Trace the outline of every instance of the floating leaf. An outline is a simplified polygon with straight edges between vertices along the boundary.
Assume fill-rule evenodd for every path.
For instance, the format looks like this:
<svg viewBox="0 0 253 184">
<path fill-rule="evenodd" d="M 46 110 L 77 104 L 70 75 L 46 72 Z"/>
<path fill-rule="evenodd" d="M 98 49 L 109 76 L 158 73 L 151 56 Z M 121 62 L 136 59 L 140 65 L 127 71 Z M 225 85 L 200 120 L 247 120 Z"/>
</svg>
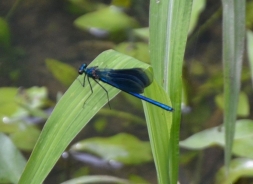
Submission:
<svg viewBox="0 0 253 184">
<path fill-rule="evenodd" d="M 81 141 L 77 143 L 71 147 L 71 150 L 78 151 L 84 151 L 95 154 L 96 155 L 106 160 L 110 161 L 112 160 L 119 161 L 126 164 L 142 164 L 140 163 L 151 161 L 152 159 L 151 151 L 149 142 L 140 141 L 135 137 L 134 136 L 129 134 L 122 133 L 108 138 L 99 138 L 101 137 L 92 138 Z"/>
<path fill-rule="evenodd" d="M 195 134 L 186 139 L 182 141 L 180 141 L 180 146 L 184 148 L 197 150 L 195 149 L 204 149 L 208 147 L 217 145 L 220 146 L 224 147 L 225 143 L 224 136 L 224 127 L 220 126 L 216 127 L 205 130 Z M 253 158 L 253 145 L 252 141 L 253 135 L 253 120 L 243 119 L 245 120 L 238 120 L 236 123 L 235 131 L 235 135 L 233 147 L 233 153 L 237 155 L 246 157 L 251 158 Z"/>
<path fill-rule="evenodd" d="M 242 177 L 253 177 L 253 160 L 248 159 L 244 158 L 238 158 L 231 161 L 229 167 L 229 173 L 226 172 L 224 166 L 219 170 L 216 176 L 216 184 L 229 184 L 236 183 L 237 180 Z"/>
<path fill-rule="evenodd" d="M 114 6 L 109 6 L 109 7 L 101 9 L 97 11 L 83 15 L 78 18 L 74 21 L 75 26 L 76 26 L 81 29 L 88 31 L 92 34 L 99 37 L 105 37 L 111 34 L 113 35 L 117 32 L 121 36 L 125 35 L 127 30 L 138 26 L 138 24 L 135 20 L 124 13 L 118 8 Z"/>
<path fill-rule="evenodd" d="M 21 153 L 12 142 L 9 138 L 9 137 L 4 134 L 0 133 L 0 158 L 0 180 L 4 179 L 9 181 L 12 183 L 18 183 L 18 181 L 25 166 L 26 162 L 26 161 L 22 154 Z"/>
</svg>

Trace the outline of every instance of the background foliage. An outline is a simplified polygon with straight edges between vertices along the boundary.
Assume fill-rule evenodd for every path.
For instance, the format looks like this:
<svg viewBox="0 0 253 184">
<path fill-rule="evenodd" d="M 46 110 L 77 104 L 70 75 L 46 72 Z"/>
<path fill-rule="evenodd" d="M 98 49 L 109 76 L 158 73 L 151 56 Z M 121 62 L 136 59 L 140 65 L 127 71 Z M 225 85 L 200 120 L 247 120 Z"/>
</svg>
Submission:
<svg viewBox="0 0 253 184">
<path fill-rule="evenodd" d="M 178 180 L 182 183 L 245 183 L 253 182 L 247 177 L 252 176 L 252 113 L 252 51 L 253 43 L 252 24 L 252 0 L 246 3 L 233 0 L 224 1 L 196 0 L 182 4 L 178 1 L 150 1 L 91 1 L 85 0 L 47 1 L 39 2 L 14 0 L 0 2 L 0 135 L 1 148 L 0 181 L 17 183 L 30 156 L 29 163 L 26 168 L 28 174 L 31 170 L 35 175 L 28 176 L 24 173 L 19 183 L 30 181 L 49 183 L 105 182 L 126 183 L 174 183 Z M 106 102 L 105 94 L 95 85 L 93 97 L 83 107 L 83 103 L 90 91 L 88 87 L 83 88 L 80 84 L 82 77 L 77 78 L 77 69 L 81 63 L 90 63 L 105 67 L 113 68 L 150 67 L 136 60 L 151 64 L 154 69 L 154 77 L 157 81 L 145 91 L 146 95 L 169 104 L 169 96 L 176 111 L 168 114 L 158 108 L 144 107 L 147 120 L 147 126 L 140 101 L 122 92 L 110 102 L 112 109 L 106 105 L 99 110 Z M 111 98 L 115 96 L 118 90 L 108 88 Z M 155 145 L 162 147 L 167 146 L 164 153 L 159 153 Z M 61 99 L 50 118 L 49 116 L 59 99 Z M 72 85 L 62 98 L 62 93 L 72 84 Z M 37 145 L 33 152 L 34 157 L 30 155 L 38 139 Z M 149 123 L 151 118 L 157 118 L 153 123 Z M 226 4 L 230 4 L 227 10 L 223 8 Z M 173 126 L 171 131 L 171 118 L 173 118 Z M 244 52 L 244 39 L 247 44 Z M 171 157 L 166 161 L 167 153 Z M 161 137 L 168 139 L 162 142 Z M 226 122 L 225 129 L 221 125 Z M 247 35 L 244 30 L 245 26 L 247 30 Z M 188 32 L 188 40 L 185 44 Z M 47 124 L 43 125 L 48 118 Z M 231 154 L 233 158 L 230 162 Z"/>
</svg>

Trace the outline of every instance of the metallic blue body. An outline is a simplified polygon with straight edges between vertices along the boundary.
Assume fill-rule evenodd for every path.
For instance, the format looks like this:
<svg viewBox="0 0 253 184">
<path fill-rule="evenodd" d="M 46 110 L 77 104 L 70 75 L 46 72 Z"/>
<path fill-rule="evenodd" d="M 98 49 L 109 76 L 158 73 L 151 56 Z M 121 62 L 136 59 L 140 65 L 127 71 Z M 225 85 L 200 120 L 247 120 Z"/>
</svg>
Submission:
<svg viewBox="0 0 253 184">
<path fill-rule="evenodd" d="M 84 79 L 85 80 L 86 75 L 94 80 L 102 87 L 98 82 L 97 80 L 99 80 L 112 86 L 119 89 L 140 99 L 155 105 L 168 111 L 173 111 L 173 108 L 171 107 L 141 95 L 139 94 L 143 92 L 145 87 L 149 86 L 152 82 L 152 81 L 146 74 L 143 69 L 139 68 L 125 69 L 100 69 L 97 67 L 93 67 L 87 68 L 87 64 L 82 64 L 79 69 L 78 73 L 81 75 L 84 73 L 85 74 Z"/>
</svg>

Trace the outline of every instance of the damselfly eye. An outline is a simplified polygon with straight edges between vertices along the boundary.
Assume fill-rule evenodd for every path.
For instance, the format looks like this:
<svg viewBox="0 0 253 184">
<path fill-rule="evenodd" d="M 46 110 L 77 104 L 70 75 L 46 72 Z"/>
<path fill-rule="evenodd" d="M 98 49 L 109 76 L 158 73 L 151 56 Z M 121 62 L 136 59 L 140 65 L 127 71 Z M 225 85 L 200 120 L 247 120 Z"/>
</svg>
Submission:
<svg viewBox="0 0 253 184">
<path fill-rule="evenodd" d="M 83 74 L 83 70 L 79 69 L 78 71 L 79 75 L 82 75 Z"/>
</svg>

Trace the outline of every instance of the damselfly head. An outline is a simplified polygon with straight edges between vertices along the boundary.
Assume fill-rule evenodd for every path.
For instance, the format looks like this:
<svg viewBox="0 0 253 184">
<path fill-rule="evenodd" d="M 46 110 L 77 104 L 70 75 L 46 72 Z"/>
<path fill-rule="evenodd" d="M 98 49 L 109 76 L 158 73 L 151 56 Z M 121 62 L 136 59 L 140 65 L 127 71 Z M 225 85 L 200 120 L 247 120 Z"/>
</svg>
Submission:
<svg viewBox="0 0 253 184">
<path fill-rule="evenodd" d="M 85 69 L 87 68 L 87 64 L 82 64 L 79 68 L 78 72 L 80 76 L 81 75 L 84 73 L 85 73 Z"/>
</svg>

